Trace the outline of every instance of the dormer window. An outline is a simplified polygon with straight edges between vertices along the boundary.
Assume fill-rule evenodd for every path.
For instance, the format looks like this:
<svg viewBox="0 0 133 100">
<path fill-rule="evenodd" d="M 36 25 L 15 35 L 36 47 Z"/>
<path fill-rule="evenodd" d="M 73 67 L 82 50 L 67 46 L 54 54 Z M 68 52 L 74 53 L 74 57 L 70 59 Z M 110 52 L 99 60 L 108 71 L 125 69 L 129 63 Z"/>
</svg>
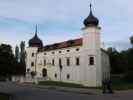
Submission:
<svg viewBox="0 0 133 100">
<path fill-rule="evenodd" d="M 52 54 L 55 54 L 55 52 L 52 52 Z"/>
<path fill-rule="evenodd" d="M 77 48 L 76 51 L 79 51 L 79 48 Z"/>
<path fill-rule="evenodd" d="M 67 50 L 67 52 L 70 52 L 70 50 Z"/>
</svg>

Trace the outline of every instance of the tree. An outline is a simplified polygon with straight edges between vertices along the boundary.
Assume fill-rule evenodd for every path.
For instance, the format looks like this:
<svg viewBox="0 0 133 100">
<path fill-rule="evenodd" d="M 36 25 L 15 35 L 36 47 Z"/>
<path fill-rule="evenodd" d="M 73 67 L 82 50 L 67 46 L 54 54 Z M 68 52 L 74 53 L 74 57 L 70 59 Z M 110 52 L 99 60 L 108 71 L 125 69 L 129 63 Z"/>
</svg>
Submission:
<svg viewBox="0 0 133 100">
<path fill-rule="evenodd" d="M 132 46 L 133 49 L 133 36 L 130 37 L 130 42 Z"/>
<path fill-rule="evenodd" d="M 21 41 L 20 46 L 20 51 L 21 49 L 20 54 L 20 61 L 21 63 L 25 63 L 25 42 L 23 41 Z"/>
<path fill-rule="evenodd" d="M 14 69 L 16 62 L 15 58 L 12 51 L 12 47 L 9 45 L 5 44 L 1 44 L 0 47 L 0 76 L 3 76 L 8 77 L 12 75 L 13 75 L 14 71 Z"/>
<path fill-rule="evenodd" d="M 25 60 L 26 56 L 25 47 L 25 42 L 23 41 L 21 41 L 20 46 L 20 64 L 21 74 L 25 74 L 26 70 L 26 65 Z"/>
<path fill-rule="evenodd" d="M 119 74 L 124 73 L 126 67 L 125 66 L 125 61 L 126 61 L 123 55 L 114 48 L 110 48 L 112 47 L 108 48 L 107 52 L 108 52 L 110 60 L 111 69 L 111 73 L 114 74 Z"/>
<path fill-rule="evenodd" d="M 19 47 L 17 45 L 15 48 L 15 56 L 17 63 L 19 60 Z"/>
</svg>

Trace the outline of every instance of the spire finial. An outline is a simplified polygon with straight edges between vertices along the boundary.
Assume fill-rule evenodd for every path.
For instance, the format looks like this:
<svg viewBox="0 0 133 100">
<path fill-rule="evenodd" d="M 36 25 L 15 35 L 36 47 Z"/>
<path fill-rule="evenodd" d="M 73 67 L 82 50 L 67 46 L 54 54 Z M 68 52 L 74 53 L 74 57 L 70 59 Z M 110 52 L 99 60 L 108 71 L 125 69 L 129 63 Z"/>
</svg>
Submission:
<svg viewBox="0 0 133 100">
<path fill-rule="evenodd" d="M 37 35 L 37 25 L 36 23 L 35 35 Z"/>
<path fill-rule="evenodd" d="M 90 3 L 90 12 L 92 15 L 92 3 Z"/>
</svg>

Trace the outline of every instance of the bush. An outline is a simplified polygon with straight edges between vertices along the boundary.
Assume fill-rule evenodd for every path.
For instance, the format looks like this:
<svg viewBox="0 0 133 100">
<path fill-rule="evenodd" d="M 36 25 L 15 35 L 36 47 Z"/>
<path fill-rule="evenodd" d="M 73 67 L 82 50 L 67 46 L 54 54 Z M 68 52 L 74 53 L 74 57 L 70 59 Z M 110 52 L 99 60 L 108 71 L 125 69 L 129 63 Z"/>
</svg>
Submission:
<svg viewBox="0 0 133 100">
<path fill-rule="evenodd" d="M 124 80 L 129 82 L 133 82 L 133 71 L 131 70 L 132 71 L 128 71 L 125 73 Z"/>
</svg>

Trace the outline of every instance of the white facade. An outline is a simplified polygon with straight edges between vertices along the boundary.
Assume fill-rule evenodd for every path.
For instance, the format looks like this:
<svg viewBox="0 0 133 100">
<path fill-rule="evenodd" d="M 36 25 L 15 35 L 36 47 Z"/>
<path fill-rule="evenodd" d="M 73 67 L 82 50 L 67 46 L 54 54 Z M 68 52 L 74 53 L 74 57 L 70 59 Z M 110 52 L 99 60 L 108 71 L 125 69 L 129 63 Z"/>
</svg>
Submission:
<svg viewBox="0 0 133 100">
<path fill-rule="evenodd" d="M 108 55 L 100 48 L 100 29 L 95 27 L 90 27 L 92 28 L 88 28 L 82 29 L 83 33 L 83 41 L 82 45 L 78 46 L 69 47 L 60 49 L 50 50 L 48 51 L 38 52 L 38 48 L 36 47 L 29 47 L 26 49 L 27 55 L 26 63 L 27 68 L 25 68 L 31 72 L 33 71 L 37 73 L 36 77 L 43 77 L 43 69 L 45 68 L 47 71 L 47 76 L 49 80 L 58 81 L 68 82 L 82 84 L 86 86 L 101 86 L 103 78 L 108 77 L 110 76 L 109 59 Z M 90 57 L 94 57 L 94 64 L 90 65 Z M 62 70 L 60 70 L 59 63 L 59 59 L 61 59 L 62 66 Z M 79 59 L 79 65 L 76 65 L 76 59 Z M 67 59 L 69 59 L 70 64 L 68 67 L 67 63 Z M 54 65 L 51 63 L 54 62 Z M 34 63 L 33 65 L 31 64 Z"/>
<path fill-rule="evenodd" d="M 39 48 L 37 47 L 27 47 L 26 52 L 27 53 L 26 64 L 27 73 L 34 72 L 36 72 L 36 77 L 46 77 L 50 80 L 54 81 L 58 81 L 74 83 L 81 84 L 85 86 L 94 87 L 103 85 L 102 84 L 102 80 L 110 77 L 110 69 L 109 58 L 107 54 L 101 49 L 100 32 L 100 27 L 96 26 L 88 26 L 90 27 L 84 26 L 86 27 L 82 28 L 82 38 L 79 40 L 82 40 L 82 42 L 75 46 L 70 46 L 62 48 L 54 49 L 50 50 L 46 50 L 38 51 Z M 61 64 L 62 68 L 61 70 L 60 66 Z M 61 60 L 61 61 L 58 60 L 62 59 Z"/>
</svg>

